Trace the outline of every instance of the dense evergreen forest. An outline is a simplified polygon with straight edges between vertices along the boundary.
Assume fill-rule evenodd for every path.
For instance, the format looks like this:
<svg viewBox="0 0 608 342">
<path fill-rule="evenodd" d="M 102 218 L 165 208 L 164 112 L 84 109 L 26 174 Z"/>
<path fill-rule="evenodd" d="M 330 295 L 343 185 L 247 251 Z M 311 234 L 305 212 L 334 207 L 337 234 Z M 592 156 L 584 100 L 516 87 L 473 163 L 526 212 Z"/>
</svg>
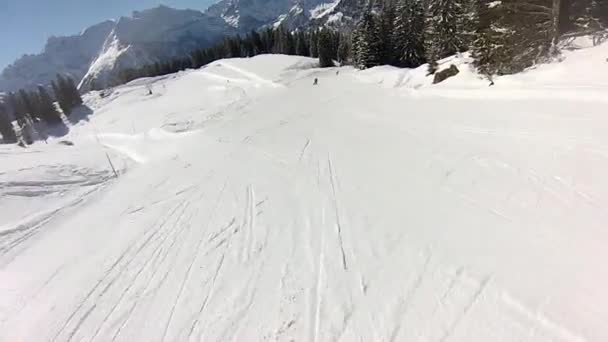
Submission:
<svg viewBox="0 0 608 342">
<path fill-rule="evenodd" d="M 35 139 L 46 139 L 47 128 L 53 126 L 64 125 L 62 114 L 69 117 L 73 109 L 83 104 L 81 96 L 72 78 L 57 75 L 57 79 L 51 83 L 52 94 L 46 86 L 39 85 L 35 90 L 22 89 L 15 93 L 9 93 L 6 99 L 0 103 L 0 133 L 4 143 L 32 144 Z M 59 108 L 55 106 L 56 102 Z"/>
</svg>

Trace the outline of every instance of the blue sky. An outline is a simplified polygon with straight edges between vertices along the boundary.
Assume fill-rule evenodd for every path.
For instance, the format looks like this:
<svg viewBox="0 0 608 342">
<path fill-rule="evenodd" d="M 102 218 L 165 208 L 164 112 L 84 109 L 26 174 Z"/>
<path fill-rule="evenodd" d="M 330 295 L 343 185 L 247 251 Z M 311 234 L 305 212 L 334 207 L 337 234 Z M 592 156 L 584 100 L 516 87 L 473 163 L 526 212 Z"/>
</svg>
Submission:
<svg viewBox="0 0 608 342">
<path fill-rule="evenodd" d="M 133 10 L 140 10 L 153 7 L 162 4 L 177 8 L 189 8 L 203 10 L 215 0 L 79 0 L 0 0 L 0 70 L 25 53 L 36 53 L 41 52 L 48 37 L 54 35 L 58 36 L 78 33 L 88 26 L 106 19 L 113 19 L 123 16 L 130 15 Z"/>
</svg>

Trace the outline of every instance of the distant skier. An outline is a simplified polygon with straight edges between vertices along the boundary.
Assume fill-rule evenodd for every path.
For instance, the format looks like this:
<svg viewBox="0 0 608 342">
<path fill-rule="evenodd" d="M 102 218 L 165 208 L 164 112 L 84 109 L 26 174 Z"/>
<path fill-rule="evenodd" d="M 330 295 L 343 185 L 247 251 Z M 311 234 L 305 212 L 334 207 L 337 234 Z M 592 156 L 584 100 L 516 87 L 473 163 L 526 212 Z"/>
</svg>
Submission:
<svg viewBox="0 0 608 342">
<path fill-rule="evenodd" d="M 339 75 L 339 70 L 337 70 L 336 73 L 336 75 Z"/>
<path fill-rule="evenodd" d="M 314 85 L 318 85 L 318 80 L 319 79 L 315 78 L 313 84 Z"/>
</svg>

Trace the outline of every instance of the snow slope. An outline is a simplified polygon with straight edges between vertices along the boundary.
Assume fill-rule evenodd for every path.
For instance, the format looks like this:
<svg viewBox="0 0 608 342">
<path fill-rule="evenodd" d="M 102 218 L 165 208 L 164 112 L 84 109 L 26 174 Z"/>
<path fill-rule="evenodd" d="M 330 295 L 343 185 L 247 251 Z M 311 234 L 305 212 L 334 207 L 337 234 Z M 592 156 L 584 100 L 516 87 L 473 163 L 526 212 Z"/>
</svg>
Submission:
<svg viewBox="0 0 608 342">
<path fill-rule="evenodd" d="M 435 88 L 418 70 L 405 71 L 383 68 L 361 72 L 348 68 L 316 70 L 312 59 L 276 55 L 218 61 L 205 68 L 159 78 L 138 80 L 105 94 L 91 93 L 86 99 L 94 114 L 73 127 L 68 135 L 27 149 L 0 146 L 0 340 L 113 341 L 608 341 L 608 269 L 603 264 L 607 260 L 608 128 L 604 99 L 587 96 L 589 92 L 607 92 L 608 65 L 594 61 L 594 78 L 574 71 L 580 59 L 605 56 L 606 46 L 573 52 L 565 61 L 497 82 L 493 88 L 465 72 Z M 565 81 L 556 69 L 572 68 Z M 105 154 L 120 174 L 115 179 Z M 59 140 L 71 140 L 75 146 L 60 145 Z M 561 88 L 569 83 L 589 86 Z M 559 88 L 559 96 L 545 96 Z"/>
</svg>

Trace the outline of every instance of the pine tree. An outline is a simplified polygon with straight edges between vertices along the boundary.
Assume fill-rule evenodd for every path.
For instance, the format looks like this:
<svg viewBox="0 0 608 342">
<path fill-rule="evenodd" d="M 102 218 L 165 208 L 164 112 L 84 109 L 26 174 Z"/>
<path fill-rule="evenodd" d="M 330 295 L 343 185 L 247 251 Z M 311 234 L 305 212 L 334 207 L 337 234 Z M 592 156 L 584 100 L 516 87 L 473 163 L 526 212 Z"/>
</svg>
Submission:
<svg viewBox="0 0 608 342">
<path fill-rule="evenodd" d="M 302 32 L 297 32 L 296 35 L 296 54 L 300 56 L 309 56 L 310 54 L 310 49 L 307 42 L 305 34 Z"/>
<path fill-rule="evenodd" d="M 274 50 L 275 46 L 274 31 L 270 28 L 269 28 L 262 32 L 262 40 L 264 47 L 263 53 L 272 53 Z"/>
<path fill-rule="evenodd" d="M 63 113 L 67 116 L 70 114 L 70 108 L 67 100 L 64 93 L 61 85 L 64 84 L 63 77 L 62 79 L 61 75 L 57 75 L 57 77 L 56 81 L 52 81 L 52 88 L 56 99 Z"/>
<path fill-rule="evenodd" d="M 355 61 L 356 66 L 361 69 L 369 68 L 380 64 L 380 50 L 377 23 L 371 11 L 367 11 L 363 16 L 354 33 L 353 42 Z"/>
<path fill-rule="evenodd" d="M 476 38 L 477 29 L 479 25 L 479 16 L 480 4 L 485 0 L 461 0 L 462 12 L 461 10 L 462 15 L 460 25 L 459 25 L 461 32 L 462 45 L 460 49 L 461 52 L 466 51 L 471 49 Z"/>
<path fill-rule="evenodd" d="M 496 5 L 492 0 L 480 0 L 477 11 L 478 18 L 476 32 L 476 38 L 473 42 L 472 55 L 474 59 L 474 64 L 480 73 L 492 80 L 492 76 L 500 71 L 505 69 L 504 64 L 508 62 L 508 57 L 511 53 L 509 46 L 506 44 L 504 28 L 500 27 L 500 18 L 502 9 Z"/>
<path fill-rule="evenodd" d="M 417 67 L 425 62 L 425 30 L 425 14 L 422 2 L 417 0 L 400 0 L 397 7 L 396 21 L 393 40 L 397 51 L 397 58 L 399 66 L 411 68 Z"/>
<path fill-rule="evenodd" d="M 560 0 L 505 0 L 493 7 L 501 12 L 501 26 L 505 35 L 505 39 L 510 51 L 510 62 L 505 64 L 505 73 L 511 73 L 518 72 L 532 65 L 536 62 L 557 53 L 557 45 L 559 37 L 559 10 Z"/>
<path fill-rule="evenodd" d="M 55 107 L 54 103 L 46 88 L 42 86 L 38 86 L 38 94 L 40 109 L 40 113 L 42 118 L 47 124 L 52 125 L 57 124 L 62 122 L 61 118 Z"/>
<path fill-rule="evenodd" d="M 70 103 L 72 107 L 73 108 L 77 106 L 82 105 L 83 101 L 82 98 L 74 81 L 71 77 L 67 77 L 67 89 L 66 91 L 69 95 Z"/>
<path fill-rule="evenodd" d="M 322 68 L 326 67 L 330 67 L 334 66 L 333 61 L 333 57 L 332 38 L 331 33 L 328 29 L 324 29 L 319 33 L 318 40 L 318 48 L 317 48 L 319 56 L 319 64 Z"/>
<path fill-rule="evenodd" d="M 426 43 L 427 59 L 429 63 L 429 73 L 432 74 L 436 71 L 438 60 L 454 54 L 464 49 L 465 45 L 463 35 L 464 29 L 462 26 L 463 9 L 462 0 L 430 0 L 429 3 L 427 20 L 426 25 Z"/>
<path fill-rule="evenodd" d="M 479 70 L 490 77 L 494 74 L 510 74 L 521 71 L 539 61 L 558 54 L 558 41 L 561 33 L 569 28 L 569 24 L 562 21 L 570 20 L 572 13 L 571 2 L 556 0 L 504 0 L 500 2 L 483 0 L 478 8 L 478 26 L 476 38 L 473 44 L 473 56 Z M 568 9 L 564 12 L 560 12 L 564 8 Z"/>
<path fill-rule="evenodd" d="M 37 106 L 38 101 L 37 100 L 37 94 L 28 92 L 24 89 L 20 89 L 19 92 L 20 101 L 22 105 L 25 110 L 25 112 L 30 118 L 35 119 L 39 119 L 40 117 L 39 112 Z"/>
<path fill-rule="evenodd" d="M 2 142 L 8 144 L 16 143 L 17 139 L 15 131 L 12 123 L 12 119 L 7 109 L 4 104 L 0 103 L 0 134 L 2 137 Z"/>
<path fill-rule="evenodd" d="M 19 132 L 22 140 L 25 144 L 30 145 L 33 143 L 33 135 L 34 133 L 32 120 L 27 113 L 27 110 L 25 105 L 16 94 L 11 92 L 8 97 L 8 103 L 12 110 L 13 114 L 17 121 L 17 125 L 19 128 Z"/>
<path fill-rule="evenodd" d="M 608 28 L 608 1 L 602 0 L 562 0 L 562 8 L 560 21 L 562 28 L 562 33 L 568 31 L 576 31 L 588 34 L 596 33 L 601 30 Z M 563 23 L 563 21 L 567 21 L 567 23 Z"/>
<path fill-rule="evenodd" d="M 395 50 L 394 36 L 396 17 L 396 11 L 394 3 L 394 0 L 385 0 L 382 11 L 378 19 L 378 36 L 379 40 L 378 44 L 379 64 L 395 65 L 397 61 L 397 54 Z"/>
<path fill-rule="evenodd" d="M 252 30 L 250 34 L 250 39 L 252 42 L 254 49 L 254 55 L 265 53 L 267 51 L 265 51 L 261 36 L 260 35 L 257 31 L 253 30 Z"/>
<path fill-rule="evenodd" d="M 247 38 L 242 41 L 242 48 L 244 52 L 244 56 L 247 57 L 252 57 L 256 55 L 256 50 L 252 39 L 249 39 Z"/>
<path fill-rule="evenodd" d="M 309 45 L 310 49 L 310 55 L 312 58 L 316 58 L 319 56 L 318 53 L 318 33 L 313 31 L 310 36 L 310 41 Z"/>
<path fill-rule="evenodd" d="M 604 0 L 593 0 L 590 9 L 591 15 L 596 18 L 598 22 L 602 29 L 608 29 L 608 1 Z"/>
<path fill-rule="evenodd" d="M 274 32 L 274 38 L 275 44 L 273 52 L 280 54 L 295 55 L 295 43 L 293 37 L 286 27 L 281 24 Z"/>
<path fill-rule="evenodd" d="M 337 61 L 342 65 L 348 64 L 351 57 L 351 38 L 348 37 L 344 35 L 341 35 L 340 37 L 338 49 L 337 54 Z"/>
</svg>

